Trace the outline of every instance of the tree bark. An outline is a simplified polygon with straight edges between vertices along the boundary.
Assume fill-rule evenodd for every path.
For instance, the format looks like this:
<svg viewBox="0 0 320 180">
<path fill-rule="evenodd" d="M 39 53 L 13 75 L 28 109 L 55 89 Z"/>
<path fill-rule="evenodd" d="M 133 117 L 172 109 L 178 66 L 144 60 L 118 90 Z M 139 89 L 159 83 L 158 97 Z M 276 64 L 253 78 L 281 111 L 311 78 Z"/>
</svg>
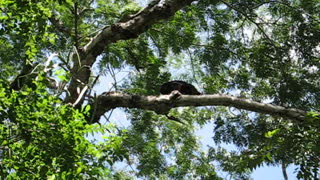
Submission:
<svg viewBox="0 0 320 180">
<path fill-rule="evenodd" d="M 127 19 L 123 19 L 112 25 L 106 27 L 92 38 L 85 46 L 76 48 L 73 57 L 73 66 L 71 70 L 72 77 L 68 89 L 68 95 L 65 102 L 72 104 L 75 107 L 81 107 L 84 100 L 84 95 L 89 85 L 89 78 L 91 73 L 91 69 L 97 58 L 104 51 L 105 47 L 120 40 L 124 40 L 136 38 L 142 33 L 148 30 L 154 24 L 159 23 L 159 21 L 167 19 L 175 14 L 179 10 L 186 6 L 190 5 L 194 0 L 156 0 L 151 2 L 148 6 L 136 14 L 132 15 Z M 187 106 L 227 106 L 262 113 L 273 115 L 300 121 L 305 120 L 306 112 L 301 110 L 257 102 L 250 100 L 224 95 L 203 95 L 199 96 L 185 95 L 178 95 L 172 92 L 170 95 L 154 96 L 142 96 L 117 93 L 106 93 L 101 95 L 91 104 L 92 108 L 91 112 L 92 116 L 89 121 L 93 123 L 98 121 L 103 114 L 111 109 L 119 107 L 133 108 L 137 108 L 155 111 L 160 114 L 167 114 L 171 108 Z"/>
<path fill-rule="evenodd" d="M 135 38 L 148 29 L 154 24 L 159 22 L 159 21 L 167 19 L 175 14 L 179 10 L 186 6 L 191 4 L 194 0 L 167 0 L 163 1 L 155 1 L 151 2 L 149 6 L 142 10 L 138 13 L 129 17 L 129 19 L 123 22 L 120 20 L 119 22 L 105 28 L 94 37 L 83 47 L 79 47 L 79 52 L 75 52 L 73 60 L 74 65 L 71 70 L 72 74 L 72 78 L 68 90 L 68 96 L 65 101 L 72 104 L 76 106 L 82 103 L 83 99 L 79 101 L 79 97 L 82 91 L 88 84 L 92 66 L 96 60 L 98 55 L 102 53 L 105 47 L 120 40 L 125 40 Z M 74 104 L 77 100 L 78 104 Z"/>
<path fill-rule="evenodd" d="M 281 164 L 283 176 L 284 178 L 284 180 L 288 180 L 288 176 L 286 170 L 286 165 L 283 161 Z"/>
<path fill-rule="evenodd" d="M 300 122 L 304 121 L 308 112 L 293 108 L 286 108 L 281 106 L 263 103 L 250 100 L 227 95 L 218 94 L 206 95 L 181 95 L 178 91 L 173 91 L 170 95 L 150 96 L 142 96 L 126 94 L 116 92 L 110 93 L 106 93 L 98 96 L 95 102 L 91 104 L 92 110 L 91 114 L 92 116 L 90 120 L 91 123 L 98 122 L 101 116 L 106 112 L 110 110 L 118 107 L 131 108 L 136 108 L 154 111 L 159 114 L 167 114 L 171 108 L 179 107 L 194 106 L 224 106 L 247 110 L 260 113 L 268 114 L 294 120 Z"/>
</svg>

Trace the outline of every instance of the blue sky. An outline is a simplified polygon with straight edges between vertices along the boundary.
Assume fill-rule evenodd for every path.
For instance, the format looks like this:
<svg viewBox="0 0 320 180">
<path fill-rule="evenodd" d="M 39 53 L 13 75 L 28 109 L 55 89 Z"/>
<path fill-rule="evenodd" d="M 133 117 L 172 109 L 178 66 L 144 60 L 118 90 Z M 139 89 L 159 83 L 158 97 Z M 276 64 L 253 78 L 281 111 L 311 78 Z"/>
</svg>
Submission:
<svg viewBox="0 0 320 180">
<path fill-rule="evenodd" d="M 264 166 L 259 168 L 258 168 L 253 172 L 252 177 L 255 180 L 282 180 L 283 178 L 281 167 L 277 166 Z M 204 148 L 206 149 L 208 145 L 213 147 L 214 143 L 214 142 L 212 138 L 213 132 L 213 125 L 211 124 L 207 124 L 196 132 L 196 135 L 199 136 L 203 147 Z M 114 110 L 110 119 L 110 121 L 120 126 L 121 127 L 126 127 L 130 125 L 130 123 L 127 119 L 125 114 L 122 110 L 118 108 L 118 109 Z M 107 77 L 100 77 L 100 81 L 98 86 L 94 89 L 98 96 L 99 94 L 103 92 L 108 91 L 112 88 L 112 84 L 113 80 L 110 76 L 110 75 L 105 76 Z M 116 79 L 120 81 L 128 76 L 129 69 L 125 69 L 127 70 L 117 72 L 116 77 Z M 287 172 L 289 179 L 290 180 L 296 179 L 295 176 L 294 171 L 294 167 L 290 165 L 288 169 L 287 167 Z M 234 148 L 234 146 L 230 145 L 226 145 L 223 147 L 230 149 Z M 223 173 L 219 174 L 223 177 Z M 121 119 L 121 121 L 118 120 Z"/>
<path fill-rule="evenodd" d="M 281 167 L 275 166 L 276 167 L 264 166 L 259 168 L 258 168 L 253 172 L 252 177 L 255 180 L 282 180 L 283 178 Z M 205 149 L 208 145 L 213 145 L 214 143 L 212 139 L 213 131 L 212 124 L 208 124 L 195 133 L 201 138 L 201 143 Z M 98 95 L 104 92 L 111 90 L 112 86 L 113 80 L 109 74 L 105 77 L 100 77 L 100 83 L 95 89 L 95 91 Z M 123 127 L 129 125 L 129 121 L 127 121 L 125 114 L 120 109 L 116 109 L 112 114 L 111 119 L 110 117 L 111 122 L 115 122 L 119 125 Z M 116 77 L 117 81 L 120 81 L 130 75 L 127 72 L 131 70 L 127 69 L 126 70 L 117 72 Z M 293 166 L 289 166 L 287 169 L 287 173 L 290 180 L 296 179 Z M 140 5 L 145 6 L 148 1 L 136 0 Z M 171 72 L 182 72 L 181 69 L 171 69 L 170 67 Z M 187 65 L 182 67 L 190 68 L 190 66 L 186 64 Z M 230 145 L 230 149 L 234 146 Z M 187 69 L 183 69 L 182 71 L 184 71 Z M 124 121 L 118 121 L 119 119 Z M 177 74 L 174 75 L 178 76 Z"/>
<path fill-rule="evenodd" d="M 279 166 L 266 166 L 266 165 L 261 167 L 254 170 L 251 176 L 254 180 L 280 180 L 284 179 L 282 173 L 281 167 Z M 213 139 L 211 138 L 213 133 L 213 126 L 212 124 L 208 124 L 196 132 L 196 134 L 200 137 L 201 137 L 201 143 L 205 149 L 207 145 L 212 146 L 214 143 Z M 287 169 L 287 173 L 289 180 L 293 180 L 295 179 L 294 166 L 290 165 Z M 235 148 L 233 145 L 224 145 L 223 147 L 231 150 Z"/>
</svg>

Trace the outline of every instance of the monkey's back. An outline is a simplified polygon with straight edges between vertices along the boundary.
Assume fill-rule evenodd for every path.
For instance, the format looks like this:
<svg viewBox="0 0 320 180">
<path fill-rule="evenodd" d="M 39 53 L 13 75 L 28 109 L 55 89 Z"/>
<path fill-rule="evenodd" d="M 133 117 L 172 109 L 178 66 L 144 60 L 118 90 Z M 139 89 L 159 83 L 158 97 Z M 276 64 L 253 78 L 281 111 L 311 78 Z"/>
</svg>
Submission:
<svg viewBox="0 0 320 180">
<path fill-rule="evenodd" d="M 183 81 L 177 80 L 173 80 L 175 81 L 170 81 L 163 84 L 160 89 L 160 93 L 163 94 L 169 94 L 173 91 L 176 90 L 180 92 L 181 94 L 190 95 L 199 95 L 201 94 L 193 85 Z"/>
</svg>

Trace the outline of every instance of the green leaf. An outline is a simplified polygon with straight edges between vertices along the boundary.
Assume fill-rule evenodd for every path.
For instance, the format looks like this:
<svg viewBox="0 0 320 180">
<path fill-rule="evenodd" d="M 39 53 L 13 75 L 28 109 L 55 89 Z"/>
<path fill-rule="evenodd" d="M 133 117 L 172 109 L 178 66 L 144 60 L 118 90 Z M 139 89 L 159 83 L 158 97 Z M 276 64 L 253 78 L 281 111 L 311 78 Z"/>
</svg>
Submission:
<svg viewBox="0 0 320 180">
<path fill-rule="evenodd" d="M 76 171 L 77 174 L 80 174 L 82 170 L 82 167 L 78 167 Z"/>
<path fill-rule="evenodd" d="M 280 129 L 274 129 L 276 130 L 269 131 L 265 133 L 265 137 L 267 138 L 271 138 L 280 132 Z"/>
<path fill-rule="evenodd" d="M 48 176 L 47 179 L 48 180 L 55 180 L 56 179 L 56 175 L 50 175 L 52 176 Z"/>
</svg>

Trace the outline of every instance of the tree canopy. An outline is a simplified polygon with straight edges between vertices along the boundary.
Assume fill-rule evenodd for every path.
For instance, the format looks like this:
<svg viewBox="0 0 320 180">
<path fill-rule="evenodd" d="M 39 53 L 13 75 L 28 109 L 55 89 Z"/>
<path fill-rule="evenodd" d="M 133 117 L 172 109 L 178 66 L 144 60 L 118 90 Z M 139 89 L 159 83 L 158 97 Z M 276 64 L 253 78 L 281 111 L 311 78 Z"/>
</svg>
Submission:
<svg viewBox="0 0 320 180">
<path fill-rule="evenodd" d="M 286 168 L 290 165 L 295 165 L 298 179 L 320 179 L 320 117 L 319 113 L 320 91 L 320 0 L 284 0 L 278 1 L 256 0 L 151 0 L 147 1 L 131 0 L 44 0 L 40 2 L 33 0 L 1 0 L 0 5 L 0 116 L 0 179 L 133 179 L 137 177 L 147 179 L 224 179 L 220 172 L 226 173 L 230 179 L 250 179 L 250 173 L 258 167 L 266 165 L 281 165 L 284 179 L 288 179 Z M 201 95 L 186 95 L 175 91 L 161 96 L 160 89 L 161 85 L 172 80 L 181 80 L 193 85 L 200 91 Z M 214 142 L 204 149 L 195 132 L 206 125 L 212 126 L 211 136 Z M 117 121 L 109 121 L 115 108 L 124 111 L 126 117 L 115 117 Z M 236 149 L 225 149 L 225 144 L 235 145 Z M 121 121 L 129 121 L 129 126 L 119 126 Z M 120 79 L 116 72 L 125 72 L 125 76 Z"/>
</svg>

